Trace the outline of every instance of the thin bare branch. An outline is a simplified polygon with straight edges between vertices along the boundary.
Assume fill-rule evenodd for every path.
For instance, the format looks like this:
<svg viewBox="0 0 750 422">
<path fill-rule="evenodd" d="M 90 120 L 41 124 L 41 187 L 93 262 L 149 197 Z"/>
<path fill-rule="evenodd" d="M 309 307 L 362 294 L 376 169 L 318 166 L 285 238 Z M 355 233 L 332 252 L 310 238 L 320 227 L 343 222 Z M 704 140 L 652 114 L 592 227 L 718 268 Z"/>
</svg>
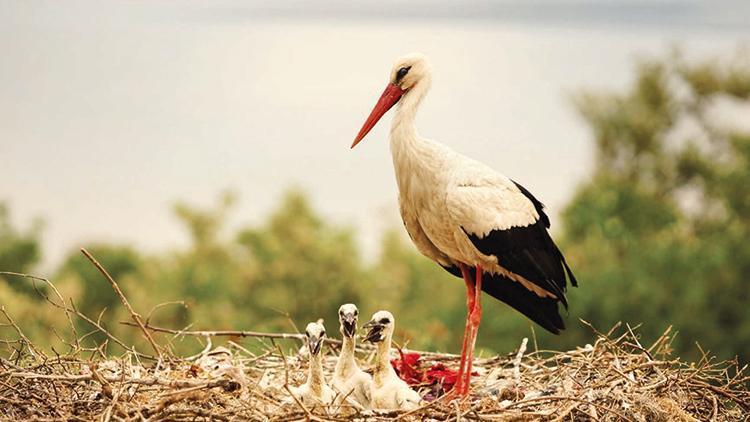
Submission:
<svg viewBox="0 0 750 422">
<path fill-rule="evenodd" d="M 106 270 L 85 248 L 81 248 L 80 250 L 86 257 L 102 274 L 110 284 L 133 319 L 141 329 L 144 335 L 157 355 L 157 356 L 161 356 L 161 351 L 157 344 L 152 337 L 149 331 L 145 327 L 140 317 L 132 307 L 117 283 Z"/>
</svg>

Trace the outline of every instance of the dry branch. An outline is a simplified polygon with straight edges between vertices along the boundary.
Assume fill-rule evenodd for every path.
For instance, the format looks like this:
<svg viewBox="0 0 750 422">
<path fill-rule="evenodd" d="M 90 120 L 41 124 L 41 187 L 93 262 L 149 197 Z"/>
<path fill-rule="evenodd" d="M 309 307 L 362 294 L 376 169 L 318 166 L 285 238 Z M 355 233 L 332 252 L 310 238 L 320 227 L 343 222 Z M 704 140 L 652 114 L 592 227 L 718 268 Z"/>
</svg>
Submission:
<svg viewBox="0 0 750 422">
<path fill-rule="evenodd" d="M 162 355 L 160 349 L 144 325 L 140 318 L 140 315 L 136 313 L 116 282 L 105 269 L 85 248 L 80 248 L 81 251 L 104 276 L 110 284 L 133 319 L 141 329 L 144 335 L 158 356 Z"/>
<path fill-rule="evenodd" d="M 252 337 L 278 339 L 285 339 L 304 340 L 305 336 L 303 334 L 289 333 L 275 333 L 239 330 L 179 330 L 155 326 L 148 324 L 144 324 L 144 329 L 156 332 L 181 336 L 212 337 Z M 131 326 L 139 326 L 135 324 L 127 321 L 121 321 L 120 324 Z M 340 344 L 340 340 L 332 339 L 326 339 L 329 343 Z"/>
</svg>

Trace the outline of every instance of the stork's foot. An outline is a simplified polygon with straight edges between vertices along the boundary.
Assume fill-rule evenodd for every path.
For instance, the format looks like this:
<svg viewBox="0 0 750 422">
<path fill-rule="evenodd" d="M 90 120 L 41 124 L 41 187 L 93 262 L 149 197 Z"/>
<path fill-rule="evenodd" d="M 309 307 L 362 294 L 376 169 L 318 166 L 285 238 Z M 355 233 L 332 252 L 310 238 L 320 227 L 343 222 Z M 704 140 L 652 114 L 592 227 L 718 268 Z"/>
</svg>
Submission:
<svg viewBox="0 0 750 422">
<path fill-rule="evenodd" d="M 463 376 L 464 380 L 458 388 L 454 388 L 454 391 L 456 391 L 456 394 L 462 397 L 468 397 L 471 391 L 471 386 L 469 381 L 467 380 L 471 377 L 470 376 L 462 375 L 461 374 L 458 376 Z"/>
<path fill-rule="evenodd" d="M 470 374 L 468 377 L 465 372 L 460 371 L 457 375 L 457 381 L 450 391 L 445 394 L 449 395 L 453 398 L 464 398 L 468 397 L 471 391 L 470 378 Z M 465 370 L 469 368 L 464 368 Z"/>
<path fill-rule="evenodd" d="M 446 402 L 446 403 L 450 403 L 455 406 L 462 411 L 468 410 L 472 406 L 470 391 L 459 392 L 458 389 L 454 388 L 446 394 L 443 398 Z"/>
</svg>

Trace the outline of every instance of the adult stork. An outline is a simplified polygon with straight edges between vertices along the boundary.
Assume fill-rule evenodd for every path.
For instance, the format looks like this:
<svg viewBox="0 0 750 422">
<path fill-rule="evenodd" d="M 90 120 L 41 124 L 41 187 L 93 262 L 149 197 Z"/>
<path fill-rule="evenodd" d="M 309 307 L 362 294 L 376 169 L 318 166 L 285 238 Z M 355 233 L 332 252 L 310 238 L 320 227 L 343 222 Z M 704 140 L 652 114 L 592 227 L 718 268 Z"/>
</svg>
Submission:
<svg viewBox="0 0 750 422">
<path fill-rule="evenodd" d="M 399 192 L 400 212 L 406 229 L 418 250 L 454 275 L 465 280 L 467 300 L 467 314 L 456 393 L 464 397 L 469 393 L 475 341 L 482 313 L 481 298 L 482 291 L 506 303 L 552 333 L 558 334 L 565 327 L 558 308 L 558 302 L 567 307 L 565 295 L 568 278 L 574 287 L 577 283 L 561 252 L 548 233 L 550 222 L 543 205 L 527 189 L 479 162 L 457 153 L 441 144 L 418 135 L 414 123 L 418 107 L 431 86 L 431 71 L 427 59 L 421 54 L 410 54 L 399 59 L 391 70 L 388 85 L 350 147 L 355 147 L 391 107 L 399 103 L 391 125 L 390 144 Z"/>
</svg>

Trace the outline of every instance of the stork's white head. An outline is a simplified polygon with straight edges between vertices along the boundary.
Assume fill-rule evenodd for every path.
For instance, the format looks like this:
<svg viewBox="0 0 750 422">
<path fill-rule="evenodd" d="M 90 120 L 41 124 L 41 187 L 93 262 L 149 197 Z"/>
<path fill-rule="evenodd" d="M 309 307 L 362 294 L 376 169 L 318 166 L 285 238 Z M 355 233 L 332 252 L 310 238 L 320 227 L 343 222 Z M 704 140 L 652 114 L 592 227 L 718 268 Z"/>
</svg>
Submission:
<svg viewBox="0 0 750 422">
<path fill-rule="evenodd" d="M 396 85 L 403 91 L 403 95 L 418 84 L 427 84 L 431 83 L 431 68 L 425 55 L 418 53 L 412 53 L 398 58 L 391 71 L 389 83 Z"/>
<path fill-rule="evenodd" d="M 339 312 L 340 330 L 342 334 L 347 337 L 354 337 L 357 328 L 358 314 L 358 308 L 353 304 L 349 303 L 343 305 L 339 308 Z"/>
<path fill-rule="evenodd" d="M 365 340 L 374 343 L 379 343 L 392 336 L 394 330 L 395 322 L 393 315 L 387 311 L 382 310 L 373 314 L 372 318 L 368 323 L 363 326 L 363 328 L 368 328 L 369 330 Z"/>
<path fill-rule="evenodd" d="M 322 344 L 326 337 L 325 327 L 321 324 L 317 322 L 312 322 L 307 325 L 306 330 L 306 339 L 309 350 L 311 355 L 316 355 L 320 352 Z"/>
<path fill-rule="evenodd" d="M 411 95 L 423 95 L 425 91 L 431 85 L 431 69 L 429 63 L 424 55 L 419 53 L 413 53 L 401 57 L 396 62 L 391 70 L 388 84 L 375 106 L 356 137 L 351 147 L 354 148 L 369 132 L 386 112 L 402 98 Z"/>
</svg>

